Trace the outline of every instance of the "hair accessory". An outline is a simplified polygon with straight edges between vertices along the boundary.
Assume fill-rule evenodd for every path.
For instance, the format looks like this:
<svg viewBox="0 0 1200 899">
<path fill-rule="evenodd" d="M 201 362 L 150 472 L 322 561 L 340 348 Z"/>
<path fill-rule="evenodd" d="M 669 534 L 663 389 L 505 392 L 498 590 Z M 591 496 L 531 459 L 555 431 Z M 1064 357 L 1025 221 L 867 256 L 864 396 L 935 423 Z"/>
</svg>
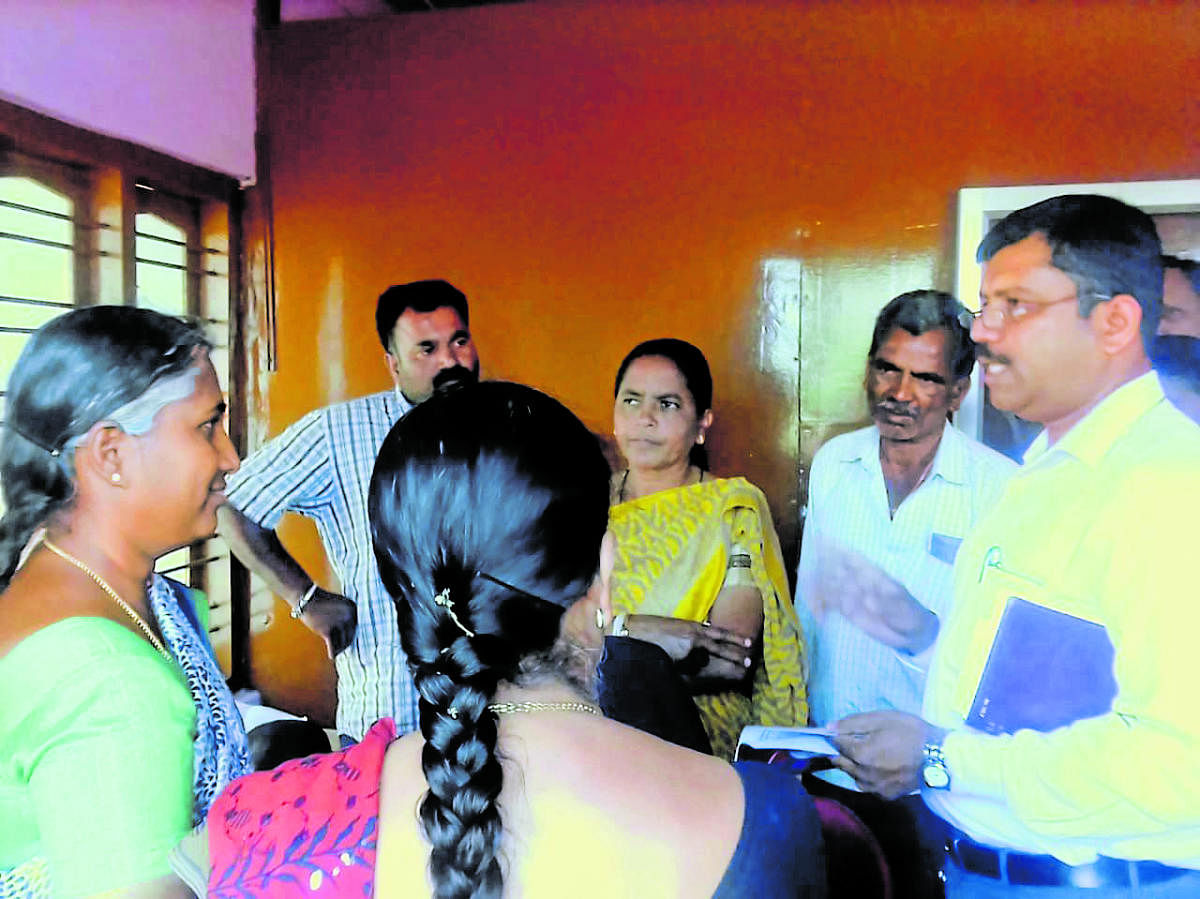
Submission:
<svg viewBox="0 0 1200 899">
<path fill-rule="evenodd" d="M 435 604 L 446 609 L 455 625 L 469 638 L 473 638 L 476 634 L 466 627 L 459 619 L 453 607 L 453 604 L 450 598 L 450 592 L 449 587 L 445 588 L 434 597 Z"/>
<path fill-rule="evenodd" d="M 4 422 L 4 426 L 24 439 L 28 442 L 48 453 L 51 457 L 58 458 L 61 454 L 61 450 L 47 445 L 41 441 L 32 437 L 9 420 Z"/>
<path fill-rule="evenodd" d="M 115 471 L 110 475 L 110 480 L 112 484 L 116 485 L 121 483 L 121 476 L 119 472 Z"/>
<path fill-rule="evenodd" d="M 509 583 L 483 571 L 477 570 L 475 576 L 486 580 L 496 585 L 522 596 L 545 602 L 548 601 L 537 595 Z"/>
<path fill-rule="evenodd" d="M 457 720 L 458 716 L 458 709 L 454 706 L 450 706 L 447 710 L 447 712 L 451 718 Z"/>
<path fill-rule="evenodd" d="M 317 582 L 312 582 L 299 601 L 291 610 L 289 614 L 293 620 L 301 618 L 306 607 L 313 598 L 318 587 Z"/>
</svg>

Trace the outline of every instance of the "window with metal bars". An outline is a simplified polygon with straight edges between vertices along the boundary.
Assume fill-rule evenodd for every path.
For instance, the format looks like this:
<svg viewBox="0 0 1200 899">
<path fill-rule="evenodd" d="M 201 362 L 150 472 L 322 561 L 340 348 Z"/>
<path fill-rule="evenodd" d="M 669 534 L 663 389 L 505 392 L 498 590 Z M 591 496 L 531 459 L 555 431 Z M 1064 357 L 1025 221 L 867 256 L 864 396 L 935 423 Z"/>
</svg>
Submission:
<svg viewBox="0 0 1200 899">
<path fill-rule="evenodd" d="M 113 302 L 148 307 L 167 314 L 192 316 L 202 321 L 214 346 L 211 357 L 225 392 L 237 390 L 231 366 L 231 279 L 228 206 L 210 197 L 191 197 L 134 181 L 129 171 L 61 163 L 11 152 L 0 158 L 0 420 L 9 375 L 29 336 L 41 325 L 74 306 Z M 155 568 L 205 593 L 209 604 L 211 639 L 227 675 L 234 674 L 236 658 L 229 549 L 215 537 L 169 553 L 159 560 Z M 104 221 L 92 220 L 96 209 L 101 209 Z"/>
</svg>

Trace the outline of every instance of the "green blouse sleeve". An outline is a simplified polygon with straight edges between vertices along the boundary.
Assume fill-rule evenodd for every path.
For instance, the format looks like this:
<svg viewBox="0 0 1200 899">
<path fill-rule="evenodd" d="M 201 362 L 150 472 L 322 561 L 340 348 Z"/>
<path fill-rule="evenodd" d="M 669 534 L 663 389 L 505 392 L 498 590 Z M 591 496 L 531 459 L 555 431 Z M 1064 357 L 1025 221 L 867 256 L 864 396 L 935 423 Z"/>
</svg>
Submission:
<svg viewBox="0 0 1200 899">
<path fill-rule="evenodd" d="M 24 787 L 29 822 L 35 833 L 37 853 L 48 860 L 56 896 L 86 895 L 159 877 L 169 872 L 166 853 L 190 829 L 192 804 L 192 744 L 196 715 L 182 675 L 134 633 L 101 618 L 71 618 L 57 623 L 19 643 L 0 663 L 0 758 L 5 758 L 3 778 Z"/>
</svg>

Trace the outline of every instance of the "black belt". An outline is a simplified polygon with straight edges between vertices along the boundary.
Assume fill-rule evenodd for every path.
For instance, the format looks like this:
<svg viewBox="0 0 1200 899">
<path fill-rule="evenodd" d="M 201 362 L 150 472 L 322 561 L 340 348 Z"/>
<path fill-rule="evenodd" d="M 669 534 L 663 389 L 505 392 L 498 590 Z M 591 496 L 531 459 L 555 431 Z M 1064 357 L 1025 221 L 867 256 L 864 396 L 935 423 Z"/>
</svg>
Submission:
<svg viewBox="0 0 1200 899">
<path fill-rule="evenodd" d="M 1071 886 L 1079 888 L 1125 887 L 1163 882 L 1191 873 L 1193 869 L 1173 867 L 1154 861 L 1130 861 L 1101 856 L 1095 862 L 1072 866 L 1048 855 L 1037 855 L 990 847 L 976 842 L 956 830 L 947 839 L 947 855 L 963 870 L 1016 885 Z"/>
</svg>

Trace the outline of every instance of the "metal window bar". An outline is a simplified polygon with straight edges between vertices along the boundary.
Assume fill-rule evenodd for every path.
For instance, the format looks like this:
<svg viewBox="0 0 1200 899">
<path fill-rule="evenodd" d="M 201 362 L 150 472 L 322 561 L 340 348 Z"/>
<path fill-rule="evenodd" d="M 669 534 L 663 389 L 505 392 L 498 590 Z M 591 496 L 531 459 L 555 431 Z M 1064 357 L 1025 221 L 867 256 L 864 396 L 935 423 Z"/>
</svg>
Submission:
<svg viewBox="0 0 1200 899">
<path fill-rule="evenodd" d="M 193 567 L 202 567 L 216 561 L 226 558 L 228 553 L 218 553 L 218 554 L 184 562 L 180 564 L 155 572 L 159 574 L 168 575 L 189 569 Z"/>
<path fill-rule="evenodd" d="M 208 247 L 192 248 L 186 240 L 179 240 L 156 235 L 139 230 L 134 232 L 137 237 L 152 241 L 177 247 L 184 248 L 189 254 L 200 255 L 217 255 L 224 256 L 228 254 L 224 251 L 219 249 Z"/>
<path fill-rule="evenodd" d="M 0 232 L 0 239 L 4 239 L 67 250 L 74 250 L 74 244 L 43 239 L 25 235 L 8 232 Z"/>
<path fill-rule="evenodd" d="M 0 302 L 4 302 L 25 305 L 71 309 L 75 308 L 75 304 L 71 302 L 32 298 L 16 297 L 4 295 L 0 295 Z"/>
<path fill-rule="evenodd" d="M 118 255 L 109 251 L 101 250 L 95 250 L 91 252 L 78 252 L 74 244 L 52 241 L 20 234 L 16 234 L 8 232 L 0 232 L 0 239 L 7 239 L 27 243 L 61 249 L 75 251 L 77 256 L 82 258 L 102 257 L 106 258 Z"/>
<path fill-rule="evenodd" d="M 140 257 L 135 257 L 135 262 L 139 264 L 143 264 L 160 268 L 191 273 L 195 272 L 194 268 L 186 264 L 171 263 Z M 197 273 L 204 276 L 225 277 L 224 273 L 212 270 L 202 270 Z"/>
<path fill-rule="evenodd" d="M 76 219 L 71 213 L 62 213 L 8 200 L 0 199 L 0 208 L 7 208 L 61 221 L 71 222 L 78 230 L 112 230 L 114 226 L 103 222 L 87 222 Z"/>
<path fill-rule="evenodd" d="M 30 213 L 62 221 L 74 222 L 74 217 L 69 213 L 61 213 L 11 201 L 0 199 L 0 208 L 7 208 Z"/>
</svg>

